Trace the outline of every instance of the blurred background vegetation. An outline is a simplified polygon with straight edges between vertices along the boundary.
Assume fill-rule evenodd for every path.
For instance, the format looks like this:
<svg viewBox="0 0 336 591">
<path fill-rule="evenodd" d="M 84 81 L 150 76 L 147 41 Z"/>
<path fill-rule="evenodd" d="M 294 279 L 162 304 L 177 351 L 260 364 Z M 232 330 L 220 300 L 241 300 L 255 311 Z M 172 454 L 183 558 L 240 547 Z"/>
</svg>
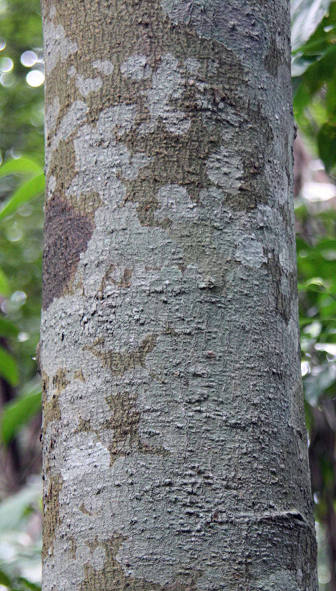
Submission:
<svg viewBox="0 0 336 591">
<path fill-rule="evenodd" d="M 43 85 L 44 79 L 41 24 L 39 0 L 0 0 L 0 409 L 0 589 L 19 591 L 40 589 L 41 514 L 40 449 L 41 393 L 35 358 L 39 334 L 44 179 L 43 174 Z M 292 29 L 294 110 L 298 131 L 295 149 L 295 207 L 297 223 L 297 250 L 300 310 L 302 364 L 312 480 L 319 547 L 319 581 L 321 591 L 336 591 L 336 295 L 336 0 L 292 0 Z"/>
</svg>

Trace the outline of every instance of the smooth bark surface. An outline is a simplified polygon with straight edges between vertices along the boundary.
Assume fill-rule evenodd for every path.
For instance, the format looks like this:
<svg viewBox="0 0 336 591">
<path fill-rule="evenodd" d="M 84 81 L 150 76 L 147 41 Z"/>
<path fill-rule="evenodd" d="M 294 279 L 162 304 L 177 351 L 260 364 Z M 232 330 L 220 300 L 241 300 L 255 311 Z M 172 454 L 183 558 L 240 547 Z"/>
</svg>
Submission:
<svg viewBox="0 0 336 591">
<path fill-rule="evenodd" d="M 46 74 L 46 198 L 41 362 L 44 385 L 43 449 L 44 453 L 44 496 L 43 591 L 198 591 L 316 591 L 315 545 L 300 371 L 292 195 L 292 124 L 288 1 L 232 0 L 69 0 L 65 2 L 42 0 Z"/>
</svg>

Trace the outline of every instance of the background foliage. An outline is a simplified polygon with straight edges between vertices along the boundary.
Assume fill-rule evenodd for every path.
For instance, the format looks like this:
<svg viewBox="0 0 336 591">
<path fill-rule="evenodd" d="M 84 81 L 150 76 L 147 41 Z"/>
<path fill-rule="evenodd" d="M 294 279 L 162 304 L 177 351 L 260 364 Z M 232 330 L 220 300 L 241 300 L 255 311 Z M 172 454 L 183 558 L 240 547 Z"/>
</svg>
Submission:
<svg viewBox="0 0 336 591">
<path fill-rule="evenodd" d="M 41 536 L 40 501 L 40 387 L 35 360 L 39 330 L 41 270 L 43 168 L 43 78 L 42 39 L 39 0 L 0 0 L 0 158 L 0 270 L 0 439 L 2 443 L 0 451 L 0 588 L 19 591 L 39 589 Z M 304 149 L 297 172 L 296 193 L 297 238 L 302 360 L 307 422 L 310 436 L 310 457 L 319 542 L 319 576 L 321 591 L 336 591 L 336 520 L 335 509 L 336 487 L 335 441 L 336 429 L 336 239 L 336 198 L 326 198 L 336 194 L 331 189 L 336 170 L 336 0 L 292 0 L 292 30 L 294 111 L 299 130 L 312 157 Z M 313 167 L 316 157 L 322 160 L 326 171 L 318 176 Z M 309 181 L 319 198 L 312 201 L 306 194 Z"/>
</svg>

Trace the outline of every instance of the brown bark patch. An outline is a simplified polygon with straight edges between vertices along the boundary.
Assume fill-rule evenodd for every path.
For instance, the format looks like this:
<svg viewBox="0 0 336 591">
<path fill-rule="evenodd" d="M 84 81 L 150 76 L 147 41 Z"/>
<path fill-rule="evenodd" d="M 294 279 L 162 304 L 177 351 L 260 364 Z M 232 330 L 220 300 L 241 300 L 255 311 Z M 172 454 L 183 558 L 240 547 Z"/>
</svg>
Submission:
<svg viewBox="0 0 336 591">
<path fill-rule="evenodd" d="M 86 509 L 86 508 L 83 502 L 82 503 L 79 508 L 80 511 L 84 514 L 89 515 L 87 516 L 92 516 L 92 513 Z"/>
<path fill-rule="evenodd" d="M 104 366 L 106 367 L 111 371 L 113 375 L 122 375 L 127 371 L 134 369 L 137 366 L 145 367 L 145 360 L 147 355 L 154 350 L 158 338 L 154 335 L 147 335 L 136 349 L 129 351 L 117 351 L 111 350 L 105 351 L 97 349 L 97 345 L 100 345 L 104 343 L 103 339 L 98 339 L 93 345 L 84 347 L 84 350 L 89 350 L 94 355 L 102 360 Z"/>
<path fill-rule="evenodd" d="M 127 455 L 136 450 L 142 453 L 148 453 L 158 455 L 166 455 L 170 453 L 162 447 L 157 447 L 151 446 L 141 441 L 139 429 L 141 414 L 136 406 L 137 396 L 127 392 L 123 392 L 115 395 L 109 395 L 106 400 L 111 410 L 111 417 L 106 421 L 104 426 L 111 429 L 111 442 L 108 447 L 111 457 L 111 463 L 113 463 L 119 455 Z"/>
<path fill-rule="evenodd" d="M 133 269 L 125 267 L 124 269 L 118 267 L 112 264 L 108 268 L 102 279 L 97 295 L 99 299 L 104 299 L 104 292 L 108 284 L 112 284 L 120 288 L 125 288 L 127 289 L 131 287 L 131 282 L 133 271 Z"/>
<path fill-rule="evenodd" d="M 54 299 L 62 296 L 71 287 L 71 283 L 77 268 L 81 253 L 85 251 L 94 229 L 92 221 L 88 215 L 83 215 L 61 198 L 55 195 L 46 203 L 45 220 L 45 238 L 43 262 L 43 309 L 47 309 Z"/>
<path fill-rule="evenodd" d="M 53 421 L 59 421 L 61 418 L 61 413 L 59 405 L 59 395 L 69 383 L 66 377 L 66 373 L 64 369 L 60 368 L 53 377 L 52 379 L 44 372 L 42 372 L 42 393 L 43 415 L 43 435 L 45 434 L 48 424 Z M 47 394 L 49 390 L 49 396 Z"/>
<path fill-rule="evenodd" d="M 75 431 L 76 432 L 81 432 L 79 433 L 86 432 L 90 432 L 91 430 L 91 426 L 90 419 L 84 419 L 81 417 L 80 416 L 78 423 L 78 425 Z"/>
<path fill-rule="evenodd" d="M 76 213 L 77 212 L 83 216 L 93 218 L 96 210 L 104 203 L 97 192 L 92 192 L 90 193 L 82 193 L 78 196 L 72 195 L 65 200 L 75 209 Z"/>
<path fill-rule="evenodd" d="M 53 551 L 55 535 L 56 530 L 59 524 L 60 517 L 59 516 L 60 511 L 59 504 L 59 496 L 63 482 L 61 475 L 57 474 L 49 477 L 47 487 L 44 493 L 43 504 L 44 509 L 43 518 L 43 539 L 42 556 L 44 561 Z"/>
<path fill-rule="evenodd" d="M 74 379 L 77 379 L 81 381 L 81 382 L 85 382 L 85 380 L 83 372 L 81 368 L 74 372 Z"/>
</svg>

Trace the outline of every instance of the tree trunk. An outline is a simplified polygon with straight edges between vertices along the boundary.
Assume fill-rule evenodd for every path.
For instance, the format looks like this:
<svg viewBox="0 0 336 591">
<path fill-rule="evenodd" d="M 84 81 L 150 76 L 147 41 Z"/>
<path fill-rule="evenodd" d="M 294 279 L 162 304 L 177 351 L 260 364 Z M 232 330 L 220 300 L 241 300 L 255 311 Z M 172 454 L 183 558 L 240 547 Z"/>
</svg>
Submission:
<svg viewBox="0 0 336 591">
<path fill-rule="evenodd" d="M 292 127 L 288 0 L 228 0 L 70 0 L 63 2 L 43 0 L 46 76 L 46 164 L 47 180 L 41 357 L 44 385 L 43 449 L 44 459 L 43 591 L 188 591 L 316 591 L 315 545 L 300 372 L 292 192 Z"/>
</svg>

